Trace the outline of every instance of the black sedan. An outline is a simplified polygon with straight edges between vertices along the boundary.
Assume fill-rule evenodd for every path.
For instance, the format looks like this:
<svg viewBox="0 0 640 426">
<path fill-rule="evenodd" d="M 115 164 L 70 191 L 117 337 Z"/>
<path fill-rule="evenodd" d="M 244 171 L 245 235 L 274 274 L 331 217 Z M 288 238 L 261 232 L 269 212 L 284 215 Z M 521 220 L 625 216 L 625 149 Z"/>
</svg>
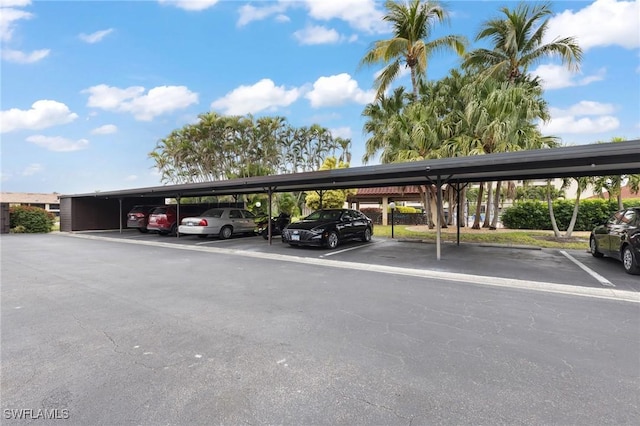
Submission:
<svg viewBox="0 0 640 426">
<path fill-rule="evenodd" d="M 359 239 L 365 242 L 370 241 L 373 231 L 373 223 L 369 218 L 359 211 L 350 209 L 319 209 L 302 220 L 290 224 L 283 230 L 282 241 L 293 246 L 308 245 L 327 247 L 333 249 L 341 242 L 347 240 Z"/>
<path fill-rule="evenodd" d="M 610 217 L 607 222 L 594 228 L 590 236 L 590 248 L 591 254 L 595 257 L 601 257 L 605 255 L 621 260 L 625 271 L 630 274 L 640 274 L 640 207 L 636 207 L 620 210 Z"/>
</svg>

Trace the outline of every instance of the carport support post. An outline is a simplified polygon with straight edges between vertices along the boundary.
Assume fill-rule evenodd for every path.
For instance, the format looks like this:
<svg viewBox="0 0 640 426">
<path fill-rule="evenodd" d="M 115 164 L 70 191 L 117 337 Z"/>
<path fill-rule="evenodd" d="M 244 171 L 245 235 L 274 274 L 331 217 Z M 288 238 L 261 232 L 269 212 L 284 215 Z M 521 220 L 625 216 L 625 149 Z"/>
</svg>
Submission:
<svg viewBox="0 0 640 426">
<path fill-rule="evenodd" d="M 460 205 L 460 182 L 456 183 L 456 198 L 457 196 L 456 202 L 457 208 L 456 206 L 457 218 L 456 220 L 457 224 L 457 246 L 461 245 L 460 244 L 460 231 L 461 227 L 460 222 L 461 218 Z"/>
<path fill-rule="evenodd" d="M 176 238 L 179 238 L 179 235 L 178 228 L 180 224 L 180 195 L 178 194 L 176 198 L 177 202 L 177 206 L 176 209 L 177 213 L 176 224 Z"/>
<path fill-rule="evenodd" d="M 123 199 L 121 198 L 118 199 L 119 203 L 119 231 L 121 234 L 123 229 L 123 225 L 122 214 L 123 216 L 122 205 Z"/>
<path fill-rule="evenodd" d="M 440 213 L 442 209 L 442 195 L 441 190 L 442 186 L 441 181 L 441 176 L 438 174 L 436 183 L 437 195 L 437 211 L 436 218 L 437 216 L 436 224 L 437 228 L 436 237 L 436 242 L 437 260 L 441 260 L 441 220 Z"/>
<path fill-rule="evenodd" d="M 268 219 L 267 217 L 268 223 L 268 237 L 269 245 L 272 245 L 272 223 L 271 219 L 272 215 L 272 190 L 270 187 L 267 192 L 268 194 Z"/>
</svg>

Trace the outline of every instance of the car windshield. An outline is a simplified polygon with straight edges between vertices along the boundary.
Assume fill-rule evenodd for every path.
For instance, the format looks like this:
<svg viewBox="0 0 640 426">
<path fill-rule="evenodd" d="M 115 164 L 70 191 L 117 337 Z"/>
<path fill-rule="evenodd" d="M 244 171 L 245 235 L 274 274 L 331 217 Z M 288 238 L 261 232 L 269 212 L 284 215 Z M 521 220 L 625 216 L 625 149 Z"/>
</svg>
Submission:
<svg viewBox="0 0 640 426">
<path fill-rule="evenodd" d="M 153 209 L 151 212 L 151 214 L 166 214 L 167 208 L 165 207 L 160 207 Z"/>
<path fill-rule="evenodd" d="M 340 217 L 342 212 L 339 210 L 319 210 L 312 213 L 304 219 L 307 220 L 313 220 L 311 221 L 320 220 L 338 220 Z"/>
<path fill-rule="evenodd" d="M 223 209 L 209 209 L 202 214 L 202 216 L 207 217 L 217 218 L 221 218 L 223 213 Z"/>
</svg>

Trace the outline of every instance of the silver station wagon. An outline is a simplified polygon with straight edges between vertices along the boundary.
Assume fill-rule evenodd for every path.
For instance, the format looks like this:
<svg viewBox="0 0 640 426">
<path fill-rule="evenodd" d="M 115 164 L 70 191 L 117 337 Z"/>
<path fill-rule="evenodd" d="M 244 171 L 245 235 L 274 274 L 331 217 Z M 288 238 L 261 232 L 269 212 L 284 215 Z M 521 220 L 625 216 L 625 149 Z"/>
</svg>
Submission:
<svg viewBox="0 0 640 426">
<path fill-rule="evenodd" d="M 187 217 L 182 220 L 178 230 L 179 234 L 192 235 L 197 235 L 201 238 L 205 238 L 209 235 L 216 235 L 223 239 L 227 239 L 236 234 L 254 234 L 256 229 L 255 215 L 247 210 L 236 208 L 213 208 L 206 211 L 199 216 L 195 217 Z"/>
</svg>

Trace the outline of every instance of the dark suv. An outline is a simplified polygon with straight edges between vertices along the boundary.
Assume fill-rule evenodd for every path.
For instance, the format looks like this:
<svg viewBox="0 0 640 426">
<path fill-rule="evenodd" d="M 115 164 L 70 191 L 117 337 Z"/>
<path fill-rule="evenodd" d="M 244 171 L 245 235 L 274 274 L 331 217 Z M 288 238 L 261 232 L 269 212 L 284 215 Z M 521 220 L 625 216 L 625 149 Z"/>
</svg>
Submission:
<svg viewBox="0 0 640 426">
<path fill-rule="evenodd" d="M 149 231 L 157 231 L 159 234 L 164 235 L 170 234 L 174 235 L 177 229 L 177 224 L 181 222 L 183 218 L 188 217 L 198 216 L 204 212 L 207 208 L 207 206 L 192 205 L 179 205 L 180 218 L 177 217 L 177 205 L 165 205 L 167 206 L 156 207 L 149 215 L 149 219 L 147 227 Z"/>
<path fill-rule="evenodd" d="M 595 257 L 601 257 L 605 255 L 621 260 L 625 271 L 630 274 L 640 274 L 640 207 L 634 207 L 621 210 L 617 212 L 608 219 L 607 222 L 594 228 L 590 236 L 590 248 L 591 254 Z"/>
<path fill-rule="evenodd" d="M 147 226 L 148 222 L 149 214 L 155 208 L 160 206 L 156 205 L 136 205 L 131 209 L 127 215 L 127 228 L 137 228 L 140 232 L 144 233 L 148 232 Z"/>
</svg>

